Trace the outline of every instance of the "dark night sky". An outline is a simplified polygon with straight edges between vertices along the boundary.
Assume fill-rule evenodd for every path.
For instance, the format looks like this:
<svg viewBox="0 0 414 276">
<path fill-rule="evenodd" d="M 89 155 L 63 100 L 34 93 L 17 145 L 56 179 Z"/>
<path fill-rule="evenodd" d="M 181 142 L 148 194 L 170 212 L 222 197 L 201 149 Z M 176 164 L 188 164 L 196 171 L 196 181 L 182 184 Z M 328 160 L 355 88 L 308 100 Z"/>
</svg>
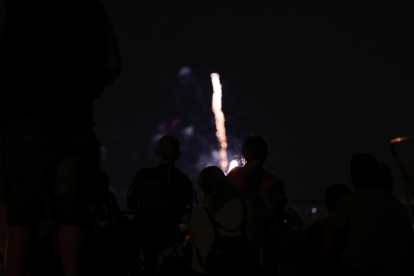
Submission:
<svg viewBox="0 0 414 276">
<path fill-rule="evenodd" d="M 392 159 L 389 147 L 389 139 L 414 133 L 412 121 L 413 113 L 413 24 L 408 7 L 333 1 L 225 1 L 147 1 L 152 3 L 143 6 L 142 1 L 103 1 L 117 38 L 122 61 L 122 73 L 95 103 L 95 130 L 102 143 L 104 158 L 103 167 L 110 177 L 111 190 L 117 194 L 122 209 L 126 209 L 126 192 L 136 171 L 140 168 L 157 165 L 154 151 L 157 139 L 164 134 L 175 134 L 182 142 L 182 156 L 177 165 L 194 180 L 201 169 L 208 164 L 219 165 L 212 153 L 218 149 L 211 103 L 212 90 L 210 73 L 220 73 L 223 92 L 223 109 L 226 119 L 226 130 L 229 143 L 228 156 L 239 155 L 241 142 L 253 132 L 263 136 L 269 144 L 270 154 L 265 168 L 278 175 L 285 184 L 289 202 L 322 200 L 324 191 L 329 184 L 340 182 L 352 187 L 349 174 L 349 164 L 352 154 L 361 151 L 370 153 L 391 167 L 395 179 L 394 193 L 400 196 L 403 182 Z M 175 127 L 170 127 L 175 119 L 180 121 Z"/>
</svg>

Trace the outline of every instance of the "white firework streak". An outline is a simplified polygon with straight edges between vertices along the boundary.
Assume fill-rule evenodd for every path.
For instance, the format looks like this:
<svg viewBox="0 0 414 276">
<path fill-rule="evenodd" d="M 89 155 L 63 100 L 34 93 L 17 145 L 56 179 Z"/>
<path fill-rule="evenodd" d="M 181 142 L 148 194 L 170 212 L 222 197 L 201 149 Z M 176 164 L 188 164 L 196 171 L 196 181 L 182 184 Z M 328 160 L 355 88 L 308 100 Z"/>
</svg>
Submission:
<svg viewBox="0 0 414 276">
<path fill-rule="evenodd" d="M 219 154 L 220 162 L 219 160 L 219 165 L 224 172 L 226 172 L 228 164 L 227 153 L 226 148 L 227 150 L 227 141 L 225 127 L 225 120 L 224 115 L 222 111 L 222 91 L 220 82 L 219 78 L 220 78 L 219 74 L 215 73 L 211 73 L 211 78 L 213 87 L 212 108 L 213 112 L 215 116 L 216 130 L 217 130 L 216 134 L 219 144 L 220 149 Z"/>
</svg>

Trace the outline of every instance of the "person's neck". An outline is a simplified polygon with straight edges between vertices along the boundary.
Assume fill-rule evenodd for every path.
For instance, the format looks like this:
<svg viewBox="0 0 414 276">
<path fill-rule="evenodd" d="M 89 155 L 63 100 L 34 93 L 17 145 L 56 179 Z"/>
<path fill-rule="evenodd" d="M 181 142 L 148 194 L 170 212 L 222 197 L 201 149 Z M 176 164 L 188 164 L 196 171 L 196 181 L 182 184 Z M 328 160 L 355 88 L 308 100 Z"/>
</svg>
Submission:
<svg viewBox="0 0 414 276">
<path fill-rule="evenodd" d="M 256 166 L 260 166 L 263 167 L 263 163 L 262 165 L 261 162 L 258 160 L 250 160 L 252 161 L 248 161 L 244 166 L 245 167 L 251 168 Z"/>
<path fill-rule="evenodd" d="M 159 158 L 158 161 L 158 165 L 165 165 L 163 164 L 167 165 L 170 165 L 175 166 L 175 161 L 166 160 L 161 158 Z"/>
</svg>

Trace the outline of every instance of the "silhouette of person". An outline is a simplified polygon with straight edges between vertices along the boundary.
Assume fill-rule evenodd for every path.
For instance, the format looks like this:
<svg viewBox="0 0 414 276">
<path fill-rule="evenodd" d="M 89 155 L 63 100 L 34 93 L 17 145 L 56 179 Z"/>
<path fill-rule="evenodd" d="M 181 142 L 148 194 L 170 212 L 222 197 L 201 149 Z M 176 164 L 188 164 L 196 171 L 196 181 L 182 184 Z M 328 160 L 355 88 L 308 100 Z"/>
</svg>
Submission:
<svg viewBox="0 0 414 276">
<path fill-rule="evenodd" d="M 368 154 L 356 154 L 351 161 L 351 177 L 356 192 L 343 197 L 337 201 L 333 229 L 333 243 L 330 254 L 339 258 L 339 263 L 335 264 L 337 272 L 341 271 L 346 275 L 406 275 L 407 271 L 408 257 L 412 229 L 407 211 L 394 195 L 382 185 L 380 167 L 378 161 L 372 156 Z"/>
<path fill-rule="evenodd" d="M 328 212 L 328 216 L 315 222 L 314 224 L 310 226 L 307 232 L 306 243 L 306 252 L 307 258 L 311 264 L 318 265 L 328 257 L 333 241 L 333 237 L 332 230 L 336 209 L 336 204 L 339 199 L 349 194 L 351 194 L 351 190 L 346 186 L 342 184 L 339 183 L 328 186 L 325 191 L 324 200 L 324 205 Z"/>
<path fill-rule="evenodd" d="M 81 255 L 87 221 L 87 205 L 91 195 L 106 194 L 96 191 L 90 193 L 89 178 L 99 163 L 99 157 L 96 152 L 96 138 L 92 131 L 93 122 L 92 103 L 103 91 L 105 85 L 110 84 L 119 72 L 120 66 L 115 40 L 103 6 L 98 1 L 90 0 L 67 3 L 52 1 L 35 2 L 31 1 L 14 1 L 4 0 L 2 14 L 6 14 L 6 24 L 1 24 L 5 29 L 1 47 L 1 66 L 0 121 L 3 128 L 2 155 L 2 179 L 7 202 L 7 213 L 8 231 L 5 269 L 7 275 L 24 275 L 28 269 L 29 254 L 36 234 L 35 230 L 45 199 L 50 198 L 52 203 L 55 222 L 58 226 L 58 243 L 64 275 L 79 275 L 81 271 Z M 98 189 L 108 189 L 103 186 Z"/>
<path fill-rule="evenodd" d="M 181 219 L 185 212 L 187 206 L 192 204 L 192 197 L 193 193 L 192 184 L 188 176 L 175 167 L 175 163 L 179 158 L 181 154 L 180 149 L 180 144 L 177 138 L 171 135 L 165 135 L 159 141 L 155 153 L 158 158 L 158 166 L 139 170 L 136 174 L 127 194 L 127 205 L 129 209 L 138 212 L 135 217 L 136 225 L 137 245 L 143 251 L 144 257 L 144 261 L 145 273 L 154 276 L 157 262 L 158 248 L 168 241 L 171 237 L 179 232 L 179 224 Z"/>
<path fill-rule="evenodd" d="M 252 249 L 256 253 L 260 263 L 276 271 L 276 262 L 274 261 L 278 254 L 279 239 L 281 232 L 281 225 L 284 209 L 287 202 L 284 186 L 277 176 L 263 169 L 263 167 L 268 157 L 268 147 L 266 141 L 261 137 L 257 135 L 251 135 L 244 141 L 241 154 L 245 161 L 244 167 L 235 167 L 228 173 L 227 178 L 228 182 L 233 186 L 238 188 L 240 194 L 240 198 L 247 204 L 248 215 L 247 220 L 247 233 L 252 243 Z"/>
</svg>

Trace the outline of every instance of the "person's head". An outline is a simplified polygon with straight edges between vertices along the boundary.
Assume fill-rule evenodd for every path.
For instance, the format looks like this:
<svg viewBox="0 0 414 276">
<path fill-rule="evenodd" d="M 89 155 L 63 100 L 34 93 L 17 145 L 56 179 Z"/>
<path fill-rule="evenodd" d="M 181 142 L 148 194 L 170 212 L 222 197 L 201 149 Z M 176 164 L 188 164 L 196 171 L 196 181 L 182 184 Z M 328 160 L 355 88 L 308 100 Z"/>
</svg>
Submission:
<svg viewBox="0 0 414 276">
<path fill-rule="evenodd" d="M 208 199 L 205 204 L 209 209 L 213 215 L 227 202 L 230 198 L 230 188 L 225 175 L 221 169 L 215 166 L 209 166 L 202 170 L 199 175 L 198 180 L 198 185 L 203 195 Z"/>
<path fill-rule="evenodd" d="M 353 156 L 351 162 L 351 176 L 352 180 L 355 190 L 360 190 L 371 187 L 375 186 L 380 185 L 380 167 L 378 162 L 372 155 L 359 153 Z"/>
<path fill-rule="evenodd" d="M 252 135 L 247 138 L 244 142 L 242 147 L 242 151 L 241 153 L 246 162 L 249 163 L 253 161 L 259 161 L 262 166 L 266 161 L 268 157 L 268 153 L 269 151 L 268 146 L 265 140 L 260 136 L 256 135 Z"/>
<path fill-rule="evenodd" d="M 391 170 L 390 170 L 389 166 L 384 163 L 380 162 L 379 164 L 380 166 L 380 175 L 381 177 L 380 182 L 383 187 L 392 192 L 393 188 L 393 182 L 394 180 L 392 176 Z"/>
<path fill-rule="evenodd" d="M 342 184 L 338 183 L 336 184 L 330 185 L 325 191 L 324 201 L 326 209 L 327 209 L 329 213 L 335 213 L 336 209 L 336 204 L 338 200 L 346 195 L 350 194 L 352 193 L 350 188 Z"/>
<path fill-rule="evenodd" d="M 173 163 L 177 160 L 178 160 L 181 154 L 180 149 L 180 144 L 177 138 L 171 135 L 165 135 L 160 140 L 159 139 L 158 146 L 155 151 L 158 158 L 158 162 L 161 164 L 162 163 Z"/>
</svg>

